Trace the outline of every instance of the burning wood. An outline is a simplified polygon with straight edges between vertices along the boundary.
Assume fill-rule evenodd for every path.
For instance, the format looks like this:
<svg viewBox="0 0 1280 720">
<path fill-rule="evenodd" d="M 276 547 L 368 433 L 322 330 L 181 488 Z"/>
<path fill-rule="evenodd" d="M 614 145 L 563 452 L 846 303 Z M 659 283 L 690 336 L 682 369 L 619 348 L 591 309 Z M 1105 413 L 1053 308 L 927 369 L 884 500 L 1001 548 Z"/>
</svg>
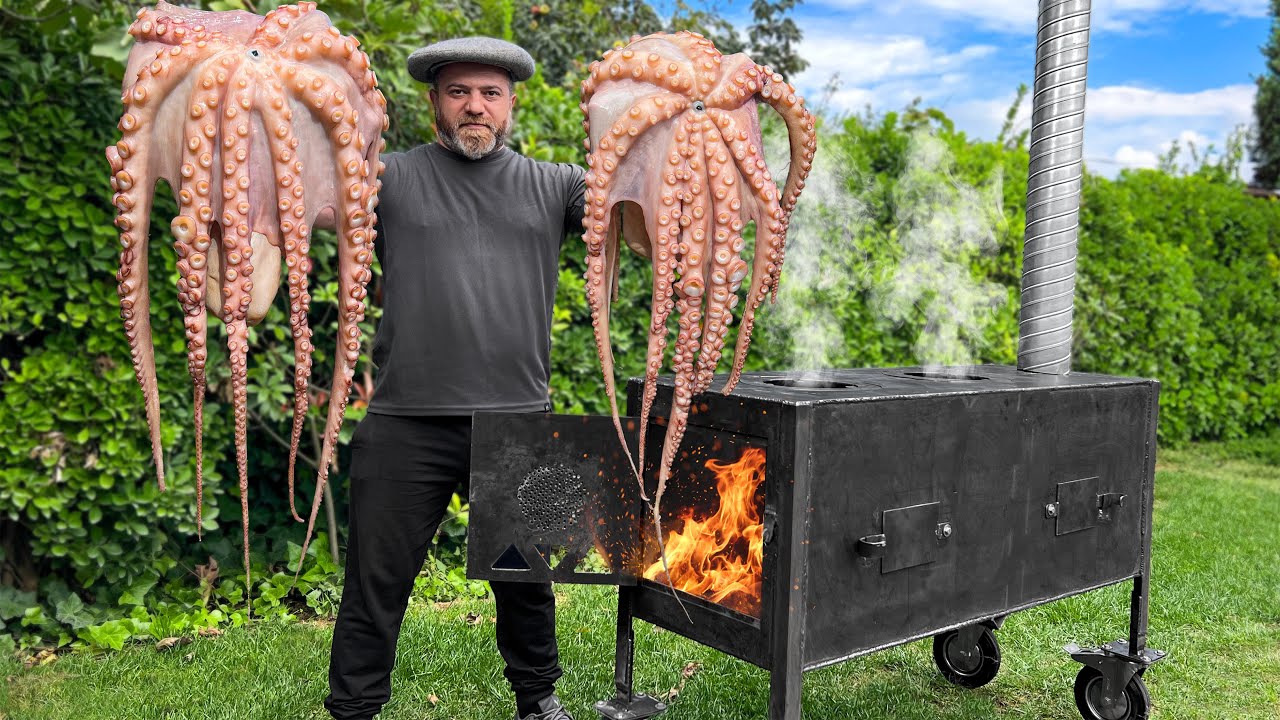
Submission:
<svg viewBox="0 0 1280 720">
<path fill-rule="evenodd" d="M 762 448 L 748 447 L 735 463 L 726 463 L 713 459 L 707 461 L 705 466 L 715 474 L 719 506 L 711 516 L 698 520 L 696 508 L 683 513 L 681 526 L 668 534 L 664 542 L 670 579 L 665 572 L 660 558 L 643 572 L 644 578 L 669 584 L 676 589 L 756 617 L 760 616 L 763 545 L 763 526 L 761 508 L 754 498 L 765 478 L 765 453 Z"/>
</svg>

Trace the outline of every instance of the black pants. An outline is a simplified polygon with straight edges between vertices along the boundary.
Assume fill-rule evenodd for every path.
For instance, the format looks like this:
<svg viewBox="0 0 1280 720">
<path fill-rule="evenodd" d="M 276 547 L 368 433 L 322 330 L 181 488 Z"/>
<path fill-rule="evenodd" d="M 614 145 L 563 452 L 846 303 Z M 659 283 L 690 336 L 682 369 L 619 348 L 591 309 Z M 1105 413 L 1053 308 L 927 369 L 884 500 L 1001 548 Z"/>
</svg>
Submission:
<svg viewBox="0 0 1280 720">
<path fill-rule="evenodd" d="M 397 640 L 415 576 L 420 572 L 430 544 L 454 493 L 469 477 L 471 422 L 470 417 L 409 417 L 369 414 L 358 426 L 352 441 L 349 529 L 344 590 L 334 631 L 329 674 L 330 693 L 323 703 L 336 720 L 372 718 L 389 699 Z M 551 584 L 491 582 L 497 610 L 497 646 L 506 664 L 505 674 L 521 704 L 536 702 L 554 691 L 554 683 L 561 675 L 555 633 L 555 607 Z"/>
</svg>

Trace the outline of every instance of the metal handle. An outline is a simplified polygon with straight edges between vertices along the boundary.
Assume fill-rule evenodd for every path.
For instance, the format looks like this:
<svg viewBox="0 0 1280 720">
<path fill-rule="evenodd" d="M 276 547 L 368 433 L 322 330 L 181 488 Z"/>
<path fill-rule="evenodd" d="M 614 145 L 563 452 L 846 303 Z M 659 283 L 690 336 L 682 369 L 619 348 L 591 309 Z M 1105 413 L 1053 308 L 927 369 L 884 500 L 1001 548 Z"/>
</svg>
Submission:
<svg viewBox="0 0 1280 720">
<path fill-rule="evenodd" d="M 869 558 L 884 557 L 887 546 L 886 538 L 884 534 L 877 534 L 862 537 L 858 540 L 854 552 L 863 557 Z"/>
</svg>

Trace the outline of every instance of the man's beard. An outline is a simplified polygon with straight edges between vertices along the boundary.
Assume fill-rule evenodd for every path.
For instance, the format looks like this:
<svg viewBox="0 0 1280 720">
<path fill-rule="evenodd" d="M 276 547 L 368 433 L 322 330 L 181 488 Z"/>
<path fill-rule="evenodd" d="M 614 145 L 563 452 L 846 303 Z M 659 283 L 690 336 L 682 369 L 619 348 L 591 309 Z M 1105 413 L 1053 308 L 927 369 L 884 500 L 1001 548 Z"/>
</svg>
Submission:
<svg viewBox="0 0 1280 720">
<path fill-rule="evenodd" d="M 509 129 L 509 122 L 500 128 L 479 116 L 461 115 L 455 122 L 438 125 L 438 140 L 446 147 L 472 160 L 476 160 L 490 153 L 503 144 Z M 473 128 L 463 128 L 462 125 L 476 123 L 484 125 L 488 130 Z"/>
</svg>

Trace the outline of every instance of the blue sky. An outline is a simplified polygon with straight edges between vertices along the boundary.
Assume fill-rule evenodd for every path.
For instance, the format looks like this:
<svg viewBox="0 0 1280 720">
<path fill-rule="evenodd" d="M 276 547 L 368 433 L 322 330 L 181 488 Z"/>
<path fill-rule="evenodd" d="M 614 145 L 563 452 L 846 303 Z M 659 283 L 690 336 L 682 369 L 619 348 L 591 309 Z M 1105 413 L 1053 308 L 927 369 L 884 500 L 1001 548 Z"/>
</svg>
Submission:
<svg viewBox="0 0 1280 720">
<path fill-rule="evenodd" d="M 1125 167 L 1151 167 L 1175 139 L 1220 149 L 1234 128 L 1250 123 L 1255 76 L 1264 70 L 1260 49 L 1270 32 L 1267 0 L 1093 0 L 1085 152 L 1091 170 L 1110 175 Z M 1034 59 L 1036 0 L 806 0 L 792 13 L 805 35 L 799 51 L 812 66 L 791 81 L 815 102 L 832 74 L 839 72 L 840 88 L 830 103 L 838 109 L 860 111 L 869 104 L 876 113 L 901 108 L 916 97 L 947 112 L 962 130 L 981 138 L 995 138 L 1020 82 L 1030 84 Z M 744 29 L 749 22 L 750 0 L 702 0 L 698 5 L 711 8 Z"/>
</svg>

